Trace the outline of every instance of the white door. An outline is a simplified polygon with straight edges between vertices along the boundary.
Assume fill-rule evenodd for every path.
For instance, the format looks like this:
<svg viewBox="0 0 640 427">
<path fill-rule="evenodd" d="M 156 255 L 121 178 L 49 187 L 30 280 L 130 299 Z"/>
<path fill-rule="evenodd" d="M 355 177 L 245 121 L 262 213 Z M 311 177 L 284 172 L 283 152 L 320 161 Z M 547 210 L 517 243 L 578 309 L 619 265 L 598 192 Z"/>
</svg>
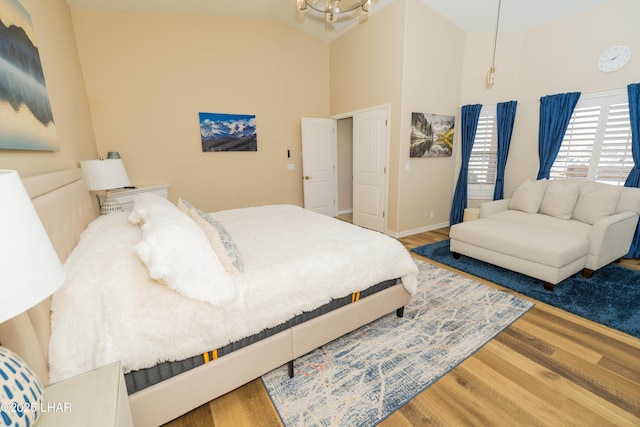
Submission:
<svg viewBox="0 0 640 427">
<path fill-rule="evenodd" d="M 353 119 L 353 142 L 354 148 L 353 163 L 353 223 L 360 226 L 382 232 L 386 230 L 387 181 L 389 135 L 388 130 L 389 114 L 388 107 L 376 109 L 354 114 Z"/>
<path fill-rule="evenodd" d="M 336 120 L 331 119 L 301 118 L 302 140 L 302 157 L 304 204 L 304 208 L 329 216 L 335 216 L 337 207 L 336 153 L 337 151 Z"/>
</svg>

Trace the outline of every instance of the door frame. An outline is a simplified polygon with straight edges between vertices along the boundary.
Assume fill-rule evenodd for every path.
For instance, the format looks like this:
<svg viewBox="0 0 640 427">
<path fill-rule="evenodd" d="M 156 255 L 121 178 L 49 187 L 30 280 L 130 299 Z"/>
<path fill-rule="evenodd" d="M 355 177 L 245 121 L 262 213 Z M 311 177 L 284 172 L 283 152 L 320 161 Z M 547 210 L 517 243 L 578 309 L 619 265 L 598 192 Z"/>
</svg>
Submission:
<svg viewBox="0 0 640 427">
<path fill-rule="evenodd" d="M 333 115 L 328 118 L 338 120 L 342 119 L 352 118 L 357 114 L 380 109 L 386 109 L 388 114 L 388 126 L 386 126 L 387 138 L 387 146 L 385 163 L 386 171 L 386 178 L 385 192 L 384 196 L 385 200 L 384 231 L 385 234 L 389 234 L 387 224 L 388 226 L 389 196 L 389 180 L 390 170 L 389 166 L 390 156 L 390 149 L 391 143 L 390 139 L 391 119 L 391 103 L 385 103 L 349 112 Z M 338 197 L 337 192 L 337 175 L 336 178 L 336 197 Z M 337 150 L 335 162 L 337 163 Z"/>
</svg>

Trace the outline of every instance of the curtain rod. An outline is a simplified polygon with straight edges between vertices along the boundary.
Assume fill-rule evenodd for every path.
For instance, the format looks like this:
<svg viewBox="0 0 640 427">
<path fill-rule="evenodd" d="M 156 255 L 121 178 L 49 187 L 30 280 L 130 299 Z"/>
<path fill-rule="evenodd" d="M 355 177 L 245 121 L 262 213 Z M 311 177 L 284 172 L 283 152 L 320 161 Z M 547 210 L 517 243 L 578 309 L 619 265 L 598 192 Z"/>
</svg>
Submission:
<svg viewBox="0 0 640 427">
<path fill-rule="evenodd" d="M 634 83 L 629 83 L 628 85 L 610 88 L 603 89 L 599 89 L 587 91 L 580 91 L 581 95 L 584 94 L 588 94 L 600 92 L 619 90 L 626 90 L 629 84 L 633 84 Z M 496 104 L 496 105 L 501 102 L 510 102 L 508 101 L 499 101 L 486 105 L 492 105 Z M 467 105 L 474 104 L 473 102 L 471 103 L 464 104 L 462 105 L 458 105 L 458 108 L 463 107 L 461 106 Z M 480 103 L 483 105 L 485 104 Z M 560 93 L 562 92 L 557 92 Z M 547 95 L 542 95 L 545 96 Z M 474 102 L 477 103 L 479 102 Z"/>
<path fill-rule="evenodd" d="M 581 94 L 587 94 L 599 92 L 610 91 L 616 90 L 625 89 L 628 87 L 628 83 L 627 85 L 618 87 L 609 88 L 605 89 L 601 89 L 586 91 L 581 92 Z"/>
</svg>

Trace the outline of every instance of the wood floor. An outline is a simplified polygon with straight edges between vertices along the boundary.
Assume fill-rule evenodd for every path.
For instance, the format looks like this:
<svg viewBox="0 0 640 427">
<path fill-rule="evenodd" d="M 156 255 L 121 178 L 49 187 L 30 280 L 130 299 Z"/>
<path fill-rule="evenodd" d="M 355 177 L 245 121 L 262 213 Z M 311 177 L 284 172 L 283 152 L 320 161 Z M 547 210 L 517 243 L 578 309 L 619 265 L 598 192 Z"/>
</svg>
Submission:
<svg viewBox="0 0 640 427">
<path fill-rule="evenodd" d="M 536 306 L 473 355 L 401 408 L 380 424 L 384 427 L 405 426 L 640 426 L 640 340 L 597 324 L 534 300 Z M 166 425 L 173 427 L 280 426 L 281 422 L 259 378 L 203 406 Z M 448 228 L 399 239 L 408 249 L 447 238 Z M 622 265 L 629 268 L 640 269 L 640 260 L 623 260 Z M 515 292 L 477 278 L 481 282 L 510 293 L 529 299 Z M 415 255 L 419 258 L 445 268 L 450 268 Z"/>
</svg>

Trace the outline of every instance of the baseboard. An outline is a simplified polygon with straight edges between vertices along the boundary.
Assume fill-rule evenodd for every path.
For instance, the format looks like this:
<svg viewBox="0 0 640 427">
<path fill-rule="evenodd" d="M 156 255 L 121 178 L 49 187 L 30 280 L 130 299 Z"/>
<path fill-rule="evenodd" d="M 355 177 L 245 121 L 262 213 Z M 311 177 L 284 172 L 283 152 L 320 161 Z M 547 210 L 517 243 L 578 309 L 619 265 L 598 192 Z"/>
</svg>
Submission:
<svg viewBox="0 0 640 427">
<path fill-rule="evenodd" d="M 346 210 L 338 211 L 337 214 L 338 215 L 353 213 L 353 210 L 352 209 L 348 209 Z"/>
<path fill-rule="evenodd" d="M 442 228 L 449 227 L 449 222 L 442 222 L 444 223 L 435 224 L 415 229 L 400 232 L 396 232 L 388 230 L 385 233 L 395 238 L 401 238 L 416 234 L 434 230 Z"/>
</svg>

